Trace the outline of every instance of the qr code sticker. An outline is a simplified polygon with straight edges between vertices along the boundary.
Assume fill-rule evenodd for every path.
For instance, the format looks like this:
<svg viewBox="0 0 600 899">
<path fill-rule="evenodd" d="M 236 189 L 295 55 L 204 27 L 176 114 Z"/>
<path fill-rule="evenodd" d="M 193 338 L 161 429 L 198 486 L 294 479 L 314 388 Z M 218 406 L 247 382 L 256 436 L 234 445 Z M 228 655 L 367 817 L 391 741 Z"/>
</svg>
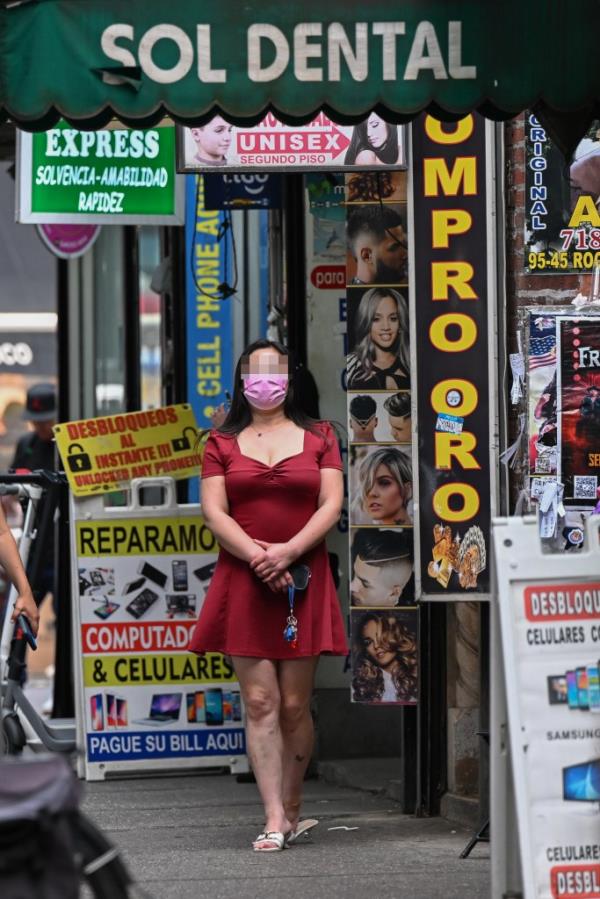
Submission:
<svg viewBox="0 0 600 899">
<path fill-rule="evenodd" d="M 575 475 L 573 478 L 573 496 L 577 499 L 582 499 L 595 500 L 597 488 L 598 480 L 597 476 L 579 476 Z"/>
</svg>

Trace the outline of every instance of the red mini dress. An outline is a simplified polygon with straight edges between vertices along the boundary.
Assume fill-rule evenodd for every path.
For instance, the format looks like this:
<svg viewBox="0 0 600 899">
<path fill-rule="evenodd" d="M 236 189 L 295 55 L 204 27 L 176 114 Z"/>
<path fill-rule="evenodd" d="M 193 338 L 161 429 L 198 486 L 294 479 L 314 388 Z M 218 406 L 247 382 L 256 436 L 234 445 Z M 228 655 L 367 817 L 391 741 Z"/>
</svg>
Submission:
<svg viewBox="0 0 600 899">
<path fill-rule="evenodd" d="M 312 574 L 307 589 L 296 593 L 294 613 L 298 621 L 298 638 L 295 650 L 284 640 L 283 632 L 289 612 L 288 593 L 273 593 L 254 573 L 246 563 L 221 547 L 217 564 L 190 642 L 190 651 L 198 653 L 214 651 L 230 655 L 279 660 L 327 654 L 346 655 L 348 650 L 340 607 L 332 576 L 324 540 L 296 561 L 310 566 Z M 271 466 L 242 454 L 236 438 L 211 430 L 203 455 L 202 478 L 223 474 L 229 503 L 229 513 L 250 537 L 273 543 L 286 542 L 302 529 L 317 509 L 321 468 L 343 469 L 337 440 L 330 424 L 320 423 L 317 435 L 305 430 L 302 451 Z"/>
</svg>

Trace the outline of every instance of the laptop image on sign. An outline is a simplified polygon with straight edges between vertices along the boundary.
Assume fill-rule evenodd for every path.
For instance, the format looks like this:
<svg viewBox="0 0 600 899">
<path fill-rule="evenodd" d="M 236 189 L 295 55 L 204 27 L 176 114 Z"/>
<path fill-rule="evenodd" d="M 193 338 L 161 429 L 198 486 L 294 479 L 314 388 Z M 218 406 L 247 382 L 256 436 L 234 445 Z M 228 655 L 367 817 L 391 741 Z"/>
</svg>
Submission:
<svg viewBox="0 0 600 899">
<path fill-rule="evenodd" d="M 171 693 L 169 694 L 154 694 L 152 698 L 149 717 L 142 719 L 134 720 L 133 723 L 137 724 L 155 726 L 163 726 L 178 720 L 182 698 L 182 693 Z"/>
</svg>

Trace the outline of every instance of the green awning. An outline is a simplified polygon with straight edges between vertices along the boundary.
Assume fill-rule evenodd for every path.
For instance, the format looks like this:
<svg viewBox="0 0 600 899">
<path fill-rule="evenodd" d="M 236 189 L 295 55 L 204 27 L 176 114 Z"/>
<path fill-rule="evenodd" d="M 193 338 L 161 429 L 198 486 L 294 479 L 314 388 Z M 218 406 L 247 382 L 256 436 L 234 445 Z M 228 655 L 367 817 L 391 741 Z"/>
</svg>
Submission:
<svg viewBox="0 0 600 899">
<path fill-rule="evenodd" d="M 444 119 L 476 110 L 501 121 L 529 107 L 558 126 L 568 121 L 581 128 L 598 113 L 600 96 L 600 1 L 545 0 L 539 3 L 516 0 L 330 0 L 166 0 L 23 0 L 0 11 L 0 101 L 5 114 L 29 130 L 47 129 L 61 117 L 81 127 L 99 127 L 115 116 L 128 124 L 152 125 L 166 113 L 184 124 L 200 123 L 219 111 L 237 123 L 255 123 L 269 110 L 288 123 L 309 121 L 320 108 L 344 123 L 360 120 L 373 108 L 394 122 L 408 120 L 426 108 Z"/>
</svg>

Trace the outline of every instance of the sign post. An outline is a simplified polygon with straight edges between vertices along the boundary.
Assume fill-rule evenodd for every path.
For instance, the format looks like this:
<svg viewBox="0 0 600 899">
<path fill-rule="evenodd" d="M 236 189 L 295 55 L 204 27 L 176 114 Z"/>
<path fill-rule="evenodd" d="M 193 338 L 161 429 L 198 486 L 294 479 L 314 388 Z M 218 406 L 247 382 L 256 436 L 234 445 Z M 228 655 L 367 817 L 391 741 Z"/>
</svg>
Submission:
<svg viewBox="0 0 600 899">
<path fill-rule="evenodd" d="M 586 522 L 586 546 L 573 557 L 569 553 L 543 554 L 535 517 L 495 519 L 493 537 L 497 574 L 497 603 L 493 608 L 494 627 L 496 662 L 492 658 L 492 843 L 493 899 L 508 895 L 522 895 L 524 899 L 598 899 L 600 895 L 600 691 L 598 660 L 600 653 L 600 575 L 599 516 L 591 516 Z M 522 885 L 511 883 L 518 866 L 509 844 L 515 816 L 517 821 Z M 522 892 L 507 893 L 520 887 Z"/>
<path fill-rule="evenodd" d="M 240 692 L 230 661 L 217 652 L 198 656 L 186 652 L 190 636 L 216 563 L 218 548 L 214 537 L 203 522 L 198 504 L 177 505 L 173 479 L 135 479 L 131 485 L 131 503 L 125 507 L 105 507 L 102 497 L 71 498 L 71 543 L 73 563 L 74 629 L 76 653 L 76 708 L 78 744 L 84 752 L 81 772 L 89 780 L 103 779 L 109 773 L 227 765 L 235 773 L 248 771 Z M 165 500 L 162 505 L 142 505 L 142 490 L 149 487 L 162 489 Z"/>
</svg>

